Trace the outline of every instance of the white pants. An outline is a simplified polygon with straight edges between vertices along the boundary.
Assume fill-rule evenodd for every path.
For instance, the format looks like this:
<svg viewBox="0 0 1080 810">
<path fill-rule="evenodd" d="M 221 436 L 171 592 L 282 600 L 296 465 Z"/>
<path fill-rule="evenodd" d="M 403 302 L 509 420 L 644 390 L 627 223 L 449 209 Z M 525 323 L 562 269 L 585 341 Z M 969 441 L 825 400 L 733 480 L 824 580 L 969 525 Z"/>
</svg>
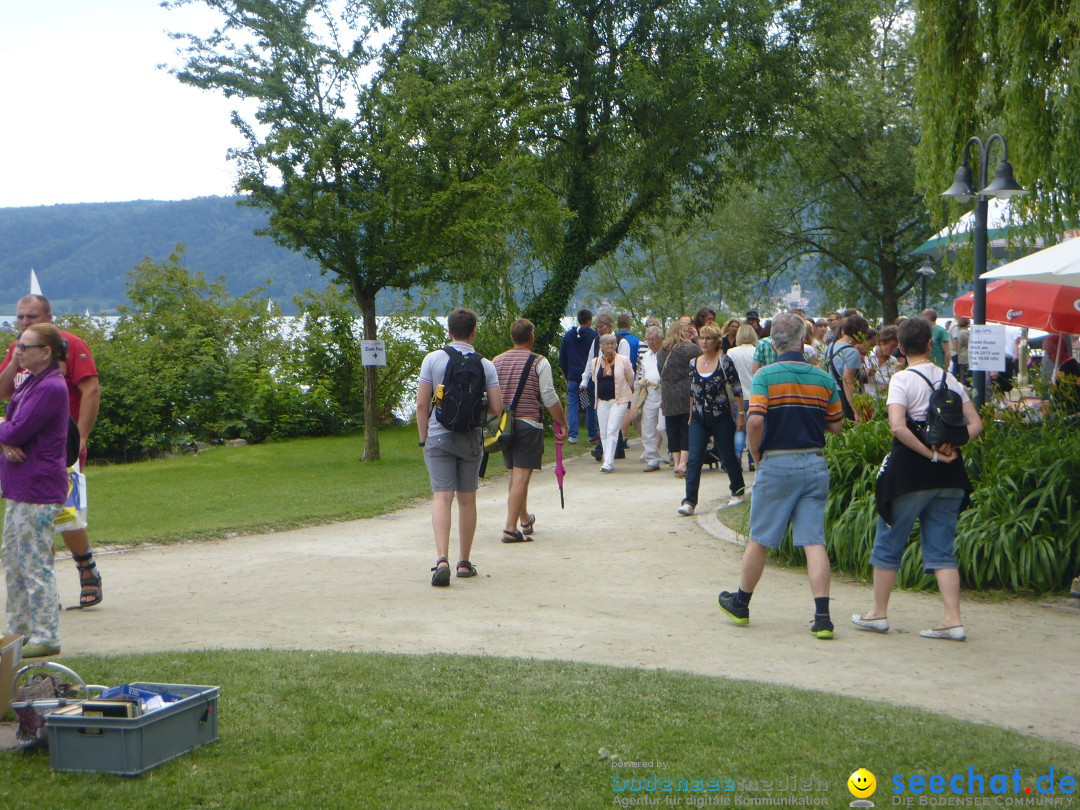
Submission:
<svg viewBox="0 0 1080 810">
<path fill-rule="evenodd" d="M 629 408 L 629 402 L 619 404 L 614 400 L 600 400 L 597 404 L 598 419 L 603 451 L 603 467 L 613 468 L 614 458 L 618 444 L 618 438 L 622 422 Z"/>
<path fill-rule="evenodd" d="M 654 388 L 649 390 L 645 401 L 641 409 L 641 425 L 644 454 L 643 461 L 647 464 L 657 464 L 660 460 L 658 448 L 658 425 L 660 420 L 661 388 Z"/>
</svg>

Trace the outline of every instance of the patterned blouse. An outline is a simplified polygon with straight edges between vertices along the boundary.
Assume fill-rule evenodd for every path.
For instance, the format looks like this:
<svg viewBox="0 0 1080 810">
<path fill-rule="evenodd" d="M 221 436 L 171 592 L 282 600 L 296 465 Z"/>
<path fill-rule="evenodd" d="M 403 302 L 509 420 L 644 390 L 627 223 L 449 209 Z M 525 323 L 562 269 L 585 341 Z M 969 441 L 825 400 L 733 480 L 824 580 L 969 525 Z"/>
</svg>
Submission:
<svg viewBox="0 0 1080 810">
<path fill-rule="evenodd" d="M 690 364 L 689 374 L 690 382 L 690 392 L 693 399 L 693 415 L 701 421 L 706 414 L 714 418 L 725 414 L 732 419 L 732 407 L 727 394 L 727 384 L 731 385 L 735 397 L 741 401 L 744 397 L 738 372 L 732 360 L 727 355 L 720 355 L 716 370 L 705 378 L 696 370 L 694 360 Z"/>
</svg>

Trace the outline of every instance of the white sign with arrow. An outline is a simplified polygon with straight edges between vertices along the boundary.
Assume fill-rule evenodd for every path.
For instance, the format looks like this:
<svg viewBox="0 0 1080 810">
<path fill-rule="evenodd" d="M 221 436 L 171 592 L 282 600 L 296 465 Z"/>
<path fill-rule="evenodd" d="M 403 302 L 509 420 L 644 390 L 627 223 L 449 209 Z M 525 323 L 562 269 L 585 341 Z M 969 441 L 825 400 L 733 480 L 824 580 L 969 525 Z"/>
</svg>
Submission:
<svg viewBox="0 0 1080 810">
<path fill-rule="evenodd" d="M 386 359 L 386 348 L 385 341 L 381 340 L 362 340 L 362 366 L 384 366 L 387 364 Z"/>
</svg>

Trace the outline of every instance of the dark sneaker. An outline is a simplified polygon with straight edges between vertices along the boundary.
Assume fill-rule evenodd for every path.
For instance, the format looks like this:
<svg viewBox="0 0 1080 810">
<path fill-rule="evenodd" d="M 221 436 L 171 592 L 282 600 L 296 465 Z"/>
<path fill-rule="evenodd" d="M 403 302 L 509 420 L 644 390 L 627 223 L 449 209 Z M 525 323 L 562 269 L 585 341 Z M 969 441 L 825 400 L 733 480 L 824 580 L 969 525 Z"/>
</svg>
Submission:
<svg viewBox="0 0 1080 810">
<path fill-rule="evenodd" d="M 749 625 L 749 610 L 747 606 L 740 606 L 736 604 L 737 594 L 726 591 L 722 591 L 719 595 L 718 600 L 718 607 L 727 615 L 731 622 L 737 625 L 744 626 Z"/>
<path fill-rule="evenodd" d="M 834 638 L 834 626 L 829 617 L 816 616 L 810 630 L 811 634 L 817 638 L 826 640 Z"/>
</svg>

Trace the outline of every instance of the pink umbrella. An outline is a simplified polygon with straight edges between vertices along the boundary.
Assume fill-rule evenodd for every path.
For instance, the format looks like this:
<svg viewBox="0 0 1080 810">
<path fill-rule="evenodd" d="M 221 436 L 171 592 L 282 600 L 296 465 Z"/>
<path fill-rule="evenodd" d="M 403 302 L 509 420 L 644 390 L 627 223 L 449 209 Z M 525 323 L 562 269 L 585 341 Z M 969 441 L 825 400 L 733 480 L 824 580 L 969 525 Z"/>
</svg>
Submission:
<svg viewBox="0 0 1080 810">
<path fill-rule="evenodd" d="M 556 461 L 554 471 L 560 491 L 560 498 L 561 508 L 565 509 L 565 504 L 563 486 L 563 482 L 566 472 L 563 462 L 563 446 L 561 442 L 556 442 L 555 449 Z M 555 428 L 557 436 L 560 432 L 557 423 Z"/>
</svg>

